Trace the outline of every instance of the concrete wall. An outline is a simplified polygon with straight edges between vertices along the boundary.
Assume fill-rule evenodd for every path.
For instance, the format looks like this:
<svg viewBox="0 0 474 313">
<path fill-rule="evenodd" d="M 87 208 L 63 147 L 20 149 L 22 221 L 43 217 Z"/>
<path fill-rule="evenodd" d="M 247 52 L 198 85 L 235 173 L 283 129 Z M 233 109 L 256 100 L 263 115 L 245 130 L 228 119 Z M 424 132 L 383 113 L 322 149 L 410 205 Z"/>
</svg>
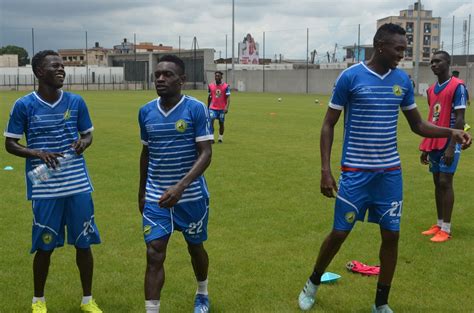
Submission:
<svg viewBox="0 0 474 313">
<path fill-rule="evenodd" d="M 124 72 L 122 67 L 108 67 L 88 66 L 88 75 L 86 75 L 86 67 L 65 67 L 66 76 L 65 80 L 65 84 L 81 84 L 86 83 L 86 76 L 88 78 L 88 83 L 118 83 L 123 81 Z M 30 65 L 25 67 L 6 67 L 0 68 L 0 86 L 29 85 L 33 85 L 34 76 Z"/>
<path fill-rule="evenodd" d="M 296 69 L 294 70 L 281 70 L 251 71 L 246 70 L 240 71 L 235 71 L 235 86 L 231 86 L 241 91 L 254 92 L 263 92 L 306 93 L 306 69 Z M 332 69 L 309 69 L 308 74 L 308 93 L 330 94 L 335 81 L 342 70 Z M 428 65 L 419 66 L 419 92 L 424 95 L 427 87 L 435 82 L 436 78 Z M 456 69 L 460 71 L 460 78 L 466 81 L 470 95 L 474 95 L 474 63 L 469 63 L 471 76 L 466 80 L 466 67 L 462 67 L 456 66 Z M 231 77 L 231 71 L 228 71 L 225 80 L 230 83 Z M 207 76 L 210 82 L 213 80 L 213 73 L 208 72 Z M 413 69 L 404 69 L 408 73 L 414 78 Z M 265 75 L 265 82 L 262 76 Z"/>
</svg>

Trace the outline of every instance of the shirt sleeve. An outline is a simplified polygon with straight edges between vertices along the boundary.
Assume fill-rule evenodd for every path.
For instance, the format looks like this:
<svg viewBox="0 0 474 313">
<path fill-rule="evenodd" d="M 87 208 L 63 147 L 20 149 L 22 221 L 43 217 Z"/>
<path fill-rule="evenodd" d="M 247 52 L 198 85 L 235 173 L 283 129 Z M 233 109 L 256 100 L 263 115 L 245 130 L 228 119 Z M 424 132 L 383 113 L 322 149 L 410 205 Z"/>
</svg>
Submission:
<svg viewBox="0 0 474 313">
<path fill-rule="evenodd" d="M 454 110 L 461 109 L 465 109 L 467 105 L 467 101 L 468 97 L 467 92 L 465 85 L 461 84 L 456 88 L 456 90 L 453 99 L 453 106 Z"/>
<path fill-rule="evenodd" d="M 11 138 L 21 139 L 26 131 L 28 121 L 27 116 L 27 112 L 24 103 L 19 100 L 15 102 L 10 113 L 9 119 L 6 128 L 4 132 L 4 136 Z"/>
<path fill-rule="evenodd" d="M 87 106 L 85 102 L 82 98 L 79 99 L 78 110 L 78 130 L 80 134 L 86 134 L 93 131 L 94 129 L 92 123 Z"/>
<path fill-rule="evenodd" d="M 148 134 L 146 130 L 145 121 L 144 123 L 145 117 L 144 108 L 142 108 L 139 110 L 138 119 L 140 130 L 140 137 L 142 144 L 147 145 L 148 145 Z"/>
<path fill-rule="evenodd" d="M 403 90 L 404 94 L 403 99 L 400 105 L 401 109 L 405 111 L 406 110 L 411 110 L 417 107 L 415 101 L 414 88 L 412 83 L 410 79 L 408 78 L 407 77 L 406 82 L 403 86 Z"/>
<path fill-rule="evenodd" d="M 193 123 L 195 126 L 195 141 L 198 142 L 202 141 L 213 140 L 214 136 L 211 134 L 210 119 L 207 107 L 203 103 L 199 103 L 195 108 L 193 112 Z"/>
<path fill-rule="evenodd" d="M 329 107 L 338 110 L 343 110 L 345 106 L 349 101 L 350 97 L 350 80 L 348 76 L 347 72 L 342 72 L 335 82 L 332 95 L 330 100 Z"/>
<path fill-rule="evenodd" d="M 231 86 L 227 85 L 226 90 L 226 95 L 229 96 L 231 95 L 231 92 L 230 87 Z"/>
</svg>

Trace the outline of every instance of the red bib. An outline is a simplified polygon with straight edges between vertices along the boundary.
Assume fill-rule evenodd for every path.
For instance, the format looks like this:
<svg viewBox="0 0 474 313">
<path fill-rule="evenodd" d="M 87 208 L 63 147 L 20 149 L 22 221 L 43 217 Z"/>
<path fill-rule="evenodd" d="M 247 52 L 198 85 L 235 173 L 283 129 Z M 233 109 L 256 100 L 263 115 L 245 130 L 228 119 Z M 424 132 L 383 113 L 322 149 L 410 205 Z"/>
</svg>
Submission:
<svg viewBox="0 0 474 313">
<path fill-rule="evenodd" d="M 447 85 L 439 94 L 435 94 L 434 90 L 435 85 L 430 86 L 427 91 L 429 107 L 428 122 L 441 127 L 450 127 L 450 123 L 453 99 L 457 88 L 460 84 L 464 84 L 463 81 L 455 77 L 451 77 L 451 78 Z M 441 150 L 445 148 L 449 138 L 424 138 L 418 148 L 422 151 L 429 152 L 433 150 Z"/>
</svg>

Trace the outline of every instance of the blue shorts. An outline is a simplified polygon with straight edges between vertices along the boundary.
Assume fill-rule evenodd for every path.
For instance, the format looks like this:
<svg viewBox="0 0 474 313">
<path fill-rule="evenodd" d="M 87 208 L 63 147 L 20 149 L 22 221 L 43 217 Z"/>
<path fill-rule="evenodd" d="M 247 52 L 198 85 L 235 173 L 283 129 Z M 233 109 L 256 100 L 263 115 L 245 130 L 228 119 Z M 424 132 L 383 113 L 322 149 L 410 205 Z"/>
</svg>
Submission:
<svg viewBox="0 0 474 313">
<path fill-rule="evenodd" d="M 381 228 L 392 231 L 399 231 L 402 211 L 402 202 L 403 194 L 401 169 L 396 170 L 376 172 L 356 171 L 346 171 L 342 172 L 339 182 L 339 190 L 336 199 L 333 229 L 345 231 L 350 231 L 353 227 L 356 220 L 364 221 L 367 209 L 369 210 L 368 221 L 379 224 Z"/>
<path fill-rule="evenodd" d="M 33 200 L 32 203 L 33 214 L 32 239 L 32 245 L 31 254 L 39 249 L 47 251 L 53 250 L 64 245 L 65 235 L 65 226 L 67 226 L 67 243 L 80 248 L 89 248 L 91 244 L 97 244 L 101 242 L 99 233 L 94 218 L 94 206 L 90 192 L 55 199 Z"/>
<path fill-rule="evenodd" d="M 186 241 L 194 244 L 198 244 L 207 240 L 207 228 L 209 212 L 209 199 L 205 198 L 195 201 L 177 204 L 171 208 L 161 208 L 157 203 L 151 202 L 146 202 L 144 207 L 143 216 L 143 229 L 144 239 L 146 243 L 170 235 L 175 230 L 181 231 Z"/>
<path fill-rule="evenodd" d="M 225 121 L 225 110 L 219 110 L 209 109 L 209 112 L 211 121 L 217 119 L 221 122 L 224 123 Z"/>
<path fill-rule="evenodd" d="M 453 162 L 449 166 L 445 164 L 444 160 L 443 155 L 446 149 L 440 150 L 436 150 L 429 152 L 429 168 L 430 172 L 435 173 L 449 173 L 454 174 L 457 168 L 459 161 L 461 153 L 461 145 L 456 143 L 454 154 L 454 158 Z"/>
</svg>

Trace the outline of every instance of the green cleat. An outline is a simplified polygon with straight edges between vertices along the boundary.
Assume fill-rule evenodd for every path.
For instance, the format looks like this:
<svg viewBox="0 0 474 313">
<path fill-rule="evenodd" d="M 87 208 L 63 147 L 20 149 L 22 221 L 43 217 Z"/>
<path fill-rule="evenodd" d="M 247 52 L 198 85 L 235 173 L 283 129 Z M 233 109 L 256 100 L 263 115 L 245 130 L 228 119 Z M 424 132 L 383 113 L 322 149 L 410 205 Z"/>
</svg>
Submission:
<svg viewBox="0 0 474 313">
<path fill-rule="evenodd" d="M 41 301 L 39 301 L 33 304 L 32 305 L 32 313 L 47 313 L 47 310 L 46 303 Z"/>
<path fill-rule="evenodd" d="M 89 303 L 85 304 L 81 304 L 81 306 L 80 307 L 82 312 L 97 313 L 103 313 L 103 312 L 98 306 L 94 299 L 92 299 Z"/>
</svg>

